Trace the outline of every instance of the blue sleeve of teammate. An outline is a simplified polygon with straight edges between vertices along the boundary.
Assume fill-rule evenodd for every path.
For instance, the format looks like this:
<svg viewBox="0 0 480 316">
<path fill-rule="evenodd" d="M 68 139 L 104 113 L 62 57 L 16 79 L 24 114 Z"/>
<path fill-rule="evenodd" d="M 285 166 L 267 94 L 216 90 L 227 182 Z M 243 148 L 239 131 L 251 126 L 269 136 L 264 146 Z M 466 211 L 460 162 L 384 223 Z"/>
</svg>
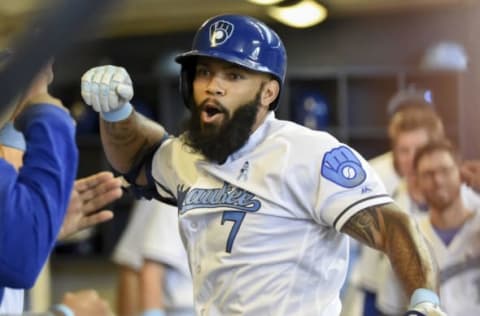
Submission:
<svg viewBox="0 0 480 316">
<path fill-rule="evenodd" d="M 24 157 L 23 166 L 18 173 L 6 160 L 0 159 L 0 287 L 25 288 L 31 287 L 34 283 L 53 247 L 64 218 L 77 170 L 78 162 L 78 153 L 75 141 L 75 130 L 72 118 L 65 111 L 58 107 L 46 104 L 33 106 L 25 111 L 16 121 L 16 126 L 25 136 L 27 147 Z"/>
</svg>

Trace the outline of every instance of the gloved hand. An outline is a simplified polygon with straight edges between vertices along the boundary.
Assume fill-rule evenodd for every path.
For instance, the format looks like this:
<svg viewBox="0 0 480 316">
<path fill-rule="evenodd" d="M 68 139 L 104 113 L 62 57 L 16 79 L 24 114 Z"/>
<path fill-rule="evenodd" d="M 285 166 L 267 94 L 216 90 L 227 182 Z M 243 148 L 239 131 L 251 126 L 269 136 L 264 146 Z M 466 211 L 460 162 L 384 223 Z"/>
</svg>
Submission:
<svg viewBox="0 0 480 316">
<path fill-rule="evenodd" d="M 439 299 L 436 293 L 426 289 L 416 289 L 412 295 L 409 310 L 403 316 L 448 316 L 439 308 Z"/>
<path fill-rule="evenodd" d="M 100 112 L 103 118 L 108 121 L 119 121 L 125 119 L 129 116 L 133 109 L 129 102 L 133 96 L 132 80 L 127 72 L 124 68 L 109 65 L 96 67 L 89 70 L 82 76 L 81 83 L 81 94 L 86 104 L 92 106 L 95 111 Z"/>
</svg>

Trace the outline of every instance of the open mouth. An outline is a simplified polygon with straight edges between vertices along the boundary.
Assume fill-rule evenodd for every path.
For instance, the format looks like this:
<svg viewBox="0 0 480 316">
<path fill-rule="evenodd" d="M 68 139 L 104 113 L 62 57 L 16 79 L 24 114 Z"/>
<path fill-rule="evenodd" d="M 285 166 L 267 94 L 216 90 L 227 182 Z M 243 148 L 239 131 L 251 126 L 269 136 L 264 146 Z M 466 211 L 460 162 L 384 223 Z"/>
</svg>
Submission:
<svg viewBox="0 0 480 316">
<path fill-rule="evenodd" d="M 201 109 L 201 118 L 204 123 L 215 123 L 221 120 L 223 116 L 224 112 L 222 108 L 216 105 L 217 104 L 207 103 L 209 104 L 204 104 Z"/>
<path fill-rule="evenodd" d="M 209 117 L 216 116 L 214 115 L 218 114 L 222 113 L 219 108 L 210 105 L 206 105 L 203 110 L 207 115 Z"/>
</svg>

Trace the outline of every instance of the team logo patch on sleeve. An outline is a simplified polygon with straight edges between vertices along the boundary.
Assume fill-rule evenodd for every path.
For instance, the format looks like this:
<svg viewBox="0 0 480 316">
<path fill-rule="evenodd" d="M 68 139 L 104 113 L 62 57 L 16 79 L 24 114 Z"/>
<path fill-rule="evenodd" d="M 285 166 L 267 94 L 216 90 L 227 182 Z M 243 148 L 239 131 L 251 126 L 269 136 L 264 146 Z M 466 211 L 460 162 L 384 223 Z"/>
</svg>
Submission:
<svg viewBox="0 0 480 316">
<path fill-rule="evenodd" d="M 340 186 L 350 188 L 357 186 L 364 182 L 366 178 L 366 173 L 359 160 L 352 151 L 351 149 L 345 146 L 341 146 L 331 150 L 324 155 L 322 163 L 321 172 L 322 176 Z"/>
</svg>

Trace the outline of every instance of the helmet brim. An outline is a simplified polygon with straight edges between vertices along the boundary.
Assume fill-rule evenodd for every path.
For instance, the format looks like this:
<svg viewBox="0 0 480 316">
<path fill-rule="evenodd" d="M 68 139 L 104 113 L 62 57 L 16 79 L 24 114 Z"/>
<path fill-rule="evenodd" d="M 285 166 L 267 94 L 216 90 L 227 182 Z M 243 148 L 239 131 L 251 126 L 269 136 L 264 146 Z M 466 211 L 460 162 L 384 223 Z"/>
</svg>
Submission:
<svg viewBox="0 0 480 316">
<path fill-rule="evenodd" d="M 242 56 L 235 56 L 231 54 L 226 54 L 222 52 L 217 51 L 213 51 L 203 52 L 197 50 L 193 50 L 188 52 L 181 54 L 175 57 L 175 61 L 183 66 L 186 65 L 191 65 L 195 62 L 198 57 L 207 57 L 221 60 L 227 62 L 232 63 L 251 70 L 272 75 L 280 82 L 282 82 L 284 78 L 279 78 L 271 69 L 251 60 L 246 59 Z"/>
</svg>

